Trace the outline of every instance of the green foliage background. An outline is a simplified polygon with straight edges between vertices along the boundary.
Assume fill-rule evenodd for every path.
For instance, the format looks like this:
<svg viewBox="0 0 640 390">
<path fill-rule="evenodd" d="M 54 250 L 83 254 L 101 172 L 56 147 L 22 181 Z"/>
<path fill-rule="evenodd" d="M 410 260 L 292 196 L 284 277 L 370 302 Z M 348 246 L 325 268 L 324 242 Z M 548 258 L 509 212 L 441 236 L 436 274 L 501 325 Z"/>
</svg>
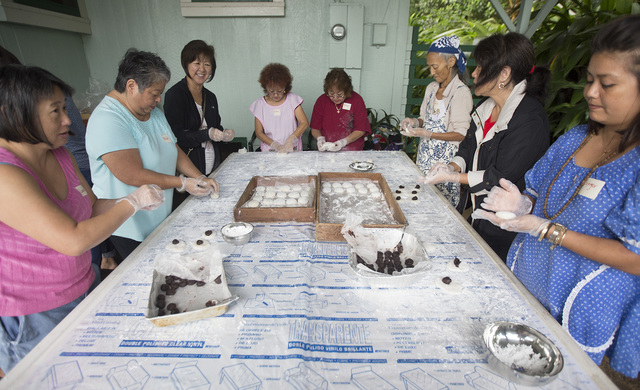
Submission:
<svg viewBox="0 0 640 390">
<path fill-rule="evenodd" d="M 640 6 L 637 0 L 560 0 L 549 15 L 531 38 L 536 48 L 538 65 L 548 65 L 551 71 L 552 77 L 546 108 L 549 116 L 552 135 L 554 139 L 579 123 L 585 123 L 588 117 L 587 105 L 582 95 L 586 71 L 590 56 L 590 42 L 595 34 L 603 24 L 623 15 L 640 13 Z M 410 25 L 420 27 L 419 39 L 420 43 L 429 43 L 441 36 L 454 34 L 458 36 L 463 44 L 471 44 L 494 33 L 504 33 L 508 31 L 488 0 L 412 0 L 410 11 Z M 502 0 L 502 5 L 512 20 L 516 20 L 520 7 L 520 0 Z M 533 20 L 546 1 L 534 1 L 531 18 Z"/>
</svg>

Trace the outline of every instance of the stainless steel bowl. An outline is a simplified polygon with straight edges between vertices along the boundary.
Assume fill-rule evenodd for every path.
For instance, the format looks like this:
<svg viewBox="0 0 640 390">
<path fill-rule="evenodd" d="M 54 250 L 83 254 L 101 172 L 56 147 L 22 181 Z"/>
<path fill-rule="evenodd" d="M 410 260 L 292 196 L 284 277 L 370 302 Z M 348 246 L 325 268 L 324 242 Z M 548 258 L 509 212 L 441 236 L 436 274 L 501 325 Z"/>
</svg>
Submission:
<svg viewBox="0 0 640 390">
<path fill-rule="evenodd" d="M 247 243 L 251 238 L 254 228 L 252 224 L 245 222 L 235 222 L 224 225 L 221 230 L 221 233 L 225 241 L 231 244 L 236 245 L 242 245 Z"/>
<path fill-rule="evenodd" d="M 366 172 L 370 171 L 375 168 L 375 164 L 373 162 L 363 161 L 354 161 L 348 166 L 352 169 L 361 172 Z"/>
<path fill-rule="evenodd" d="M 559 350 L 548 338 L 538 331 L 526 325 L 510 322 L 496 322 L 487 326 L 484 331 L 483 338 L 489 352 L 489 364 L 494 371 L 515 383 L 530 386 L 540 386 L 554 380 L 564 367 L 563 356 Z M 522 360 L 514 357 L 512 361 L 505 357 L 504 349 L 509 346 L 530 346 L 534 353 L 540 356 L 545 362 L 544 367 L 532 368 L 522 364 Z"/>
</svg>

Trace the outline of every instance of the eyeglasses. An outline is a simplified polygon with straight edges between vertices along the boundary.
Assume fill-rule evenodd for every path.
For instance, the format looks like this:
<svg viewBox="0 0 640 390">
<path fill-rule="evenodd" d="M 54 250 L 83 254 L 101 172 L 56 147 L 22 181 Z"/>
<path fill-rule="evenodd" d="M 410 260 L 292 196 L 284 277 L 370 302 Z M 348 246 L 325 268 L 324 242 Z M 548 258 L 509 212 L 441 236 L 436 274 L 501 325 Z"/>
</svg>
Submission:
<svg viewBox="0 0 640 390">
<path fill-rule="evenodd" d="M 344 97 L 346 95 L 343 93 L 334 94 L 330 93 L 327 93 L 327 96 L 330 98 L 337 98 L 339 99 Z"/>
<path fill-rule="evenodd" d="M 271 90 L 267 90 L 267 92 L 268 94 L 273 96 L 278 95 L 282 95 L 286 92 L 283 90 L 276 90 L 278 91 Z"/>
</svg>

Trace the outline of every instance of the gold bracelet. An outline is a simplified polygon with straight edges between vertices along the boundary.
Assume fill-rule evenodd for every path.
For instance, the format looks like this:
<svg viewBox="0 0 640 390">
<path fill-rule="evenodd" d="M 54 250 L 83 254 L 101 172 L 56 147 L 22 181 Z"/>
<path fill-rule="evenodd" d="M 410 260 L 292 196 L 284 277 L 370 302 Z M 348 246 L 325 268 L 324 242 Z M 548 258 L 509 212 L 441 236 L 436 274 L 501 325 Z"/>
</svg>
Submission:
<svg viewBox="0 0 640 390">
<path fill-rule="evenodd" d="M 558 245 L 562 247 L 563 246 L 563 242 L 565 238 L 566 234 L 568 230 L 568 229 L 565 228 L 565 229 L 559 241 Z"/>
<path fill-rule="evenodd" d="M 549 235 L 548 240 L 552 244 L 551 249 L 553 249 L 559 244 L 561 237 L 563 237 L 566 232 L 567 228 L 559 223 L 555 223 L 553 224 L 554 228 L 553 232 Z"/>
<path fill-rule="evenodd" d="M 544 238 L 552 224 L 550 223 L 548 223 L 543 229 L 538 239 L 539 242 L 541 242 Z"/>
</svg>

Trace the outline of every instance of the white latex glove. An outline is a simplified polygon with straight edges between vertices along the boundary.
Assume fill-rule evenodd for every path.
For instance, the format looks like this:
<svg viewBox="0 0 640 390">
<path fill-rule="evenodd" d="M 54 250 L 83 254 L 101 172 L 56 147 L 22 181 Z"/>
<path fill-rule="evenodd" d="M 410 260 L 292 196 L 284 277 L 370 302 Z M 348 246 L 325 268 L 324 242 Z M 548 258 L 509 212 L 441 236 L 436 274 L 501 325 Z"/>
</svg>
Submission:
<svg viewBox="0 0 640 390">
<path fill-rule="evenodd" d="M 326 143 L 331 145 L 326 147 L 326 151 L 337 152 L 339 151 L 347 145 L 347 141 L 345 137 L 333 143 Z"/>
<path fill-rule="evenodd" d="M 432 131 L 421 128 L 407 128 L 409 129 L 402 130 L 400 133 L 405 136 L 412 137 L 419 137 L 423 138 L 427 140 L 431 138 L 432 134 Z"/>
<path fill-rule="evenodd" d="M 512 219 L 502 219 L 496 216 L 496 214 L 482 209 L 475 209 L 471 215 L 472 219 L 484 219 L 489 221 L 502 229 L 514 232 L 527 233 L 535 237 L 538 237 L 542 231 L 550 222 L 549 220 L 530 214 L 523 215 Z"/>
<path fill-rule="evenodd" d="M 203 175 L 198 178 L 201 181 L 200 186 L 207 187 L 211 189 L 208 193 L 217 193 L 219 190 L 219 184 L 215 179 L 211 178 L 207 178 L 207 177 Z"/>
<path fill-rule="evenodd" d="M 425 176 L 418 179 L 419 182 L 430 184 L 435 184 L 445 182 L 454 182 L 456 183 L 460 181 L 460 173 L 454 171 L 453 166 L 446 164 L 438 163 L 431 168 L 431 169 Z"/>
<path fill-rule="evenodd" d="M 164 193 L 160 187 L 154 184 L 149 185 L 143 185 L 125 197 L 118 199 L 115 203 L 125 200 L 129 202 L 134 207 L 134 214 L 140 210 L 146 210 L 148 211 L 157 209 L 165 200 Z"/>
<path fill-rule="evenodd" d="M 235 137 L 235 131 L 232 129 L 225 129 L 223 132 L 223 136 L 222 141 L 224 142 L 228 142 L 232 141 Z"/>
<path fill-rule="evenodd" d="M 284 152 L 286 153 L 293 152 L 294 150 L 294 144 L 297 144 L 298 137 L 297 137 L 293 134 L 292 134 L 285 140 L 284 147 Z"/>
<path fill-rule="evenodd" d="M 411 128 L 415 128 L 419 127 L 419 120 L 416 118 L 404 118 L 400 123 L 400 129 L 402 130 L 406 130 Z"/>
<path fill-rule="evenodd" d="M 212 127 L 208 130 L 210 139 L 215 142 L 220 142 L 222 141 L 224 137 L 224 133 L 220 130 Z"/>
<path fill-rule="evenodd" d="M 319 136 L 317 139 L 317 148 L 319 151 L 323 151 L 326 149 L 323 149 L 324 145 L 326 142 L 326 140 L 324 136 Z"/>
<path fill-rule="evenodd" d="M 511 212 L 519 216 L 528 214 L 532 211 L 533 204 L 530 198 L 526 195 L 522 195 L 516 185 L 512 183 L 508 180 L 503 178 L 499 182 L 500 186 L 494 186 L 486 197 L 481 205 L 483 209 L 494 211 L 506 211 Z"/>
<path fill-rule="evenodd" d="M 281 144 L 276 141 L 273 141 L 270 146 L 271 148 L 272 149 L 279 153 L 286 153 L 284 145 Z"/>
<path fill-rule="evenodd" d="M 204 176 L 197 178 L 187 178 L 181 176 L 182 186 L 177 191 L 182 192 L 186 190 L 189 194 L 197 196 L 202 196 L 210 194 L 213 189 L 207 182 L 203 180 Z"/>
</svg>

